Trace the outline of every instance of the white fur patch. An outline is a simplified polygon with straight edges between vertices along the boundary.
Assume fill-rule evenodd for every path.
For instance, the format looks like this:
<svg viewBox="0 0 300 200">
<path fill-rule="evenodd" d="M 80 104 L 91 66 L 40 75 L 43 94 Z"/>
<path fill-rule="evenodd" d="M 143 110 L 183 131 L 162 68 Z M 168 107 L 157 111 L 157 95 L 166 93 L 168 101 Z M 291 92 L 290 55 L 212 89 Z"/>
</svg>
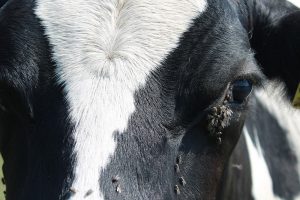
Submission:
<svg viewBox="0 0 300 200">
<path fill-rule="evenodd" d="M 115 150 L 116 144 L 112 135 L 117 131 L 121 132 L 126 129 L 129 118 L 135 109 L 134 100 L 134 92 L 143 87 L 150 72 L 156 69 L 167 55 L 177 46 L 180 36 L 190 27 L 192 20 L 206 9 L 206 0 L 62 0 L 37 0 L 36 14 L 41 20 L 53 50 L 53 58 L 57 64 L 56 74 L 60 83 L 64 84 L 67 101 L 69 105 L 70 118 L 76 125 L 74 133 L 74 138 L 76 143 L 74 151 L 77 157 L 75 169 L 75 179 L 72 186 L 77 192 L 71 199 L 82 199 L 88 190 L 93 190 L 92 194 L 87 197 L 91 199 L 104 199 L 99 190 L 99 174 L 104 170 Z"/>
<path fill-rule="evenodd" d="M 255 147 L 254 143 L 250 137 L 246 126 L 243 131 L 245 135 L 246 142 L 249 154 L 250 160 L 251 173 L 252 183 L 252 195 L 255 200 L 279 200 L 280 198 L 275 195 L 273 191 L 273 186 L 272 179 L 269 172 L 260 144 L 257 134 L 257 131 L 254 131 L 255 141 L 256 146 Z"/>
<path fill-rule="evenodd" d="M 278 122 L 281 127 L 286 131 L 287 138 L 289 142 L 290 146 L 297 158 L 298 164 L 298 174 L 300 178 L 300 110 L 293 108 L 287 100 L 283 98 L 283 94 L 284 88 L 282 85 L 274 84 L 274 83 L 267 86 L 265 90 L 261 90 L 256 92 L 256 96 L 260 102 Z"/>
<path fill-rule="evenodd" d="M 292 3 L 296 6 L 300 7 L 300 0 L 287 0 Z"/>
</svg>

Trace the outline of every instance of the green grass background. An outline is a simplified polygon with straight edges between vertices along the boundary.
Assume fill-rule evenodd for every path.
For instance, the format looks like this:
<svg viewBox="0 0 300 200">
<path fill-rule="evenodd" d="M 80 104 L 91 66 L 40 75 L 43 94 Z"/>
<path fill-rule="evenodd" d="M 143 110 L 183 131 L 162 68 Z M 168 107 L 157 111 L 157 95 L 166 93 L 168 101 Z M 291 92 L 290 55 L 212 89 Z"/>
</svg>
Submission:
<svg viewBox="0 0 300 200">
<path fill-rule="evenodd" d="M 5 189 L 5 185 L 3 185 L 1 180 L 3 176 L 2 168 L 3 162 L 2 156 L 0 156 L 0 168 L 1 166 L 0 171 L 0 200 L 5 200 L 4 193 Z"/>
</svg>

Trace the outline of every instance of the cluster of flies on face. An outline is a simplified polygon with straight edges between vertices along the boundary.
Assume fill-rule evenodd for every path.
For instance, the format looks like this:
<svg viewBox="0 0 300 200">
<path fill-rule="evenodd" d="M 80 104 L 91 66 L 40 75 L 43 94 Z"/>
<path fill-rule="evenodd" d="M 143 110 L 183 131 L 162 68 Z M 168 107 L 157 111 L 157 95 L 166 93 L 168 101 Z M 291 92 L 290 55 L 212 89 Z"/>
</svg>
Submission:
<svg viewBox="0 0 300 200">
<path fill-rule="evenodd" d="M 86 198 L 90 196 L 93 192 L 93 190 L 89 189 L 91 190 L 89 190 L 85 193 L 84 198 Z M 75 188 L 70 188 L 69 190 L 71 194 L 71 195 L 75 195 L 77 192 Z"/>
<path fill-rule="evenodd" d="M 230 97 L 227 96 L 223 104 L 218 106 L 212 107 L 209 113 L 207 118 L 208 122 L 207 130 L 209 131 L 210 136 L 215 137 L 217 141 L 218 145 L 222 143 L 221 135 L 222 137 L 222 130 L 229 125 L 230 120 L 232 113 L 232 112 L 226 104 L 227 103 L 226 99 Z M 178 178 L 179 184 L 174 185 L 174 191 L 178 196 L 180 193 L 180 184 L 183 188 L 186 184 L 185 180 L 182 176 Z M 121 193 L 122 191 L 120 186 L 118 182 L 119 182 L 119 176 L 114 176 L 112 179 L 112 183 L 117 186 L 116 187 L 115 189 L 116 193 Z M 176 159 L 176 163 L 174 167 L 176 174 L 180 174 L 180 166 L 182 163 L 182 159 L 179 155 Z M 89 196 L 93 193 L 93 190 L 88 190 L 85 195 L 84 198 L 88 197 Z M 72 195 L 76 195 L 76 191 L 74 188 L 70 188 L 70 191 Z M 2 183 L 5 184 L 5 181 L 3 177 L 2 179 Z"/>
<path fill-rule="evenodd" d="M 215 137 L 218 144 L 220 145 L 222 142 L 223 129 L 227 127 L 229 124 L 231 118 L 232 112 L 228 105 L 227 104 L 227 100 L 231 97 L 227 96 L 226 97 L 222 105 L 212 107 L 207 117 L 208 125 L 207 124 L 207 129 L 211 137 Z M 178 196 L 180 193 L 180 184 L 183 188 L 186 184 L 186 180 L 182 177 L 178 177 L 179 184 L 174 185 L 174 191 Z M 119 176 L 116 176 L 112 178 L 112 183 L 117 186 L 116 187 L 115 189 L 116 193 L 121 193 L 122 191 L 120 186 L 118 182 L 119 182 Z M 174 167 L 176 174 L 180 174 L 180 165 L 182 164 L 182 160 L 181 156 L 177 156 L 176 163 Z M 93 190 L 88 190 L 85 195 L 85 198 L 89 196 L 93 193 Z M 70 188 L 70 191 L 72 195 L 76 195 L 76 191 L 74 188 Z M 2 180 L 3 184 L 5 184 L 5 181 L 3 177 Z"/>
<path fill-rule="evenodd" d="M 228 105 L 228 100 L 230 99 L 230 95 L 226 95 L 225 99 L 223 102 L 223 104 L 216 106 L 212 107 L 209 112 L 207 118 L 207 129 L 209 133 L 210 136 L 216 138 L 216 142 L 220 145 L 222 144 L 222 137 L 224 129 L 224 128 L 228 127 L 231 119 L 232 113 L 232 111 Z"/>
<path fill-rule="evenodd" d="M 179 176 L 178 179 L 179 184 L 176 184 L 174 187 L 174 191 L 176 195 L 179 195 L 180 193 L 180 186 L 184 187 L 186 184 L 186 182 L 183 176 Z M 182 157 L 179 155 L 176 159 L 176 163 L 174 167 L 176 174 L 179 175 L 180 173 L 180 166 L 182 163 Z"/>
<path fill-rule="evenodd" d="M 217 144 L 221 145 L 222 143 L 222 137 L 224 128 L 228 127 L 229 125 L 232 114 L 232 111 L 228 105 L 228 100 L 231 98 L 230 95 L 226 95 L 226 96 L 222 104 L 217 106 L 212 107 L 208 113 L 207 118 L 207 129 L 209 133 L 210 136 L 216 138 L 216 140 Z M 180 193 L 180 186 L 183 187 L 186 185 L 186 181 L 185 181 L 184 177 L 180 176 L 178 179 L 179 183 L 174 186 L 174 190 L 175 194 L 179 195 Z M 174 167 L 176 174 L 180 175 L 180 166 L 182 163 L 182 157 L 178 156 L 176 160 L 176 163 Z"/>
<path fill-rule="evenodd" d="M 115 193 L 120 193 L 122 192 L 119 182 L 120 179 L 119 176 L 114 176 L 113 178 L 112 176 L 111 182 L 112 180 L 112 184 L 116 185 L 115 191 L 117 192 Z M 85 194 L 84 198 L 86 198 L 90 196 L 93 192 L 93 190 L 89 189 L 91 190 L 88 190 Z M 69 190 L 73 196 L 74 195 L 77 193 L 76 189 L 72 188 L 70 188 Z"/>
<path fill-rule="evenodd" d="M 180 184 L 176 184 L 174 187 L 174 191 L 178 196 L 180 193 L 180 186 L 184 187 L 186 185 L 186 181 L 185 181 L 184 177 L 180 176 L 182 177 L 178 177 L 178 183 Z M 121 193 L 122 191 L 119 183 L 120 177 L 118 176 L 113 176 L 111 180 L 113 185 L 115 185 L 115 192 L 117 193 Z M 180 156 L 179 155 L 176 159 L 176 163 L 174 167 L 176 174 L 179 175 L 180 173 L 180 166 L 182 163 L 182 157 Z M 86 193 L 85 198 L 91 195 L 93 191 L 91 190 L 90 190 Z M 71 188 L 70 187 L 70 191 L 73 195 L 76 194 L 76 190 Z"/>
<path fill-rule="evenodd" d="M 227 94 L 222 104 L 217 106 L 212 107 L 208 113 L 207 118 L 207 129 L 209 133 L 210 136 L 215 138 L 217 143 L 217 144 L 221 145 L 222 143 L 222 137 L 224 128 L 225 128 L 229 125 L 232 113 L 232 111 L 229 107 L 228 105 L 228 101 L 231 97 Z M 176 163 L 174 167 L 174 169 L 176 173 L 179 177 L 178 178 L 178 182 L 179 183 L 174 186 L 174 191 L 176 195 L 180 195 L 180 186 L 183 187 L 186 185 L 186 181 L 185 181 L 184 177 L 180 176 L 180 166 L 182 163 L 182 158 L 183 157 L 179 156 L 176 159 Z M 117 193 L 121 193 L 122 191 L 119 182 L 120 179 L 119 176 L 114 176 L 111 180 L 113 185 L 115 185 L 115 192 Z M 85 198 L 91 195 L 94 191 L 90 190 L 85 193 Z M 70 191 L 73 195 L 76 194 L 76 190 L 70 187 Z"/>
</svg>

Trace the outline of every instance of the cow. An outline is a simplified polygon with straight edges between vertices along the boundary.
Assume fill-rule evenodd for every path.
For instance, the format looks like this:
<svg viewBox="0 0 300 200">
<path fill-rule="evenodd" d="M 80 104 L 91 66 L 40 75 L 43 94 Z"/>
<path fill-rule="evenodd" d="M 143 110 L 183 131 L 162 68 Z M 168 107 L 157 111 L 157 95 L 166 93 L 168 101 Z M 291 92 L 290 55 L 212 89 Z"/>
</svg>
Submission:
<svg viewBox="0 0 300 200">
<path fill-rule="evenodd" d="M 6 200 L 76 200 L 89 199 L 93 200 L 186 199 L 299 199 L 300 191 L 299 144 L 299 112 L 292 108 L 290 104 L 299 84 L 300 48 L 300 10 L 290 2 L 282 0 L 115 0 L 1 0 L 0 19 L 0 150 L 4 160 L 3 172 L 6 181 Z"/>
</svg>

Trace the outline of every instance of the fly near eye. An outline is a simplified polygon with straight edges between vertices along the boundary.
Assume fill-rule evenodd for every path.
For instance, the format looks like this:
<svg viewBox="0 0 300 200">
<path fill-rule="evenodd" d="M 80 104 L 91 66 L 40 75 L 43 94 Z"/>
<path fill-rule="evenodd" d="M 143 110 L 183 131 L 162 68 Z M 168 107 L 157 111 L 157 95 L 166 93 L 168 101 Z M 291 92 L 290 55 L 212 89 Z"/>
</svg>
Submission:
<svg viewBox="0 0 300 200">
<path fill-rule="evenodd" d="M 237 80 L 232 83 L 232 98 L 233 102 L 240 103 L 242 103 L 248 97 L 252 90 L 252 82 L 248 80 L 244 79 L 242 80 Z"/>
</svg>

